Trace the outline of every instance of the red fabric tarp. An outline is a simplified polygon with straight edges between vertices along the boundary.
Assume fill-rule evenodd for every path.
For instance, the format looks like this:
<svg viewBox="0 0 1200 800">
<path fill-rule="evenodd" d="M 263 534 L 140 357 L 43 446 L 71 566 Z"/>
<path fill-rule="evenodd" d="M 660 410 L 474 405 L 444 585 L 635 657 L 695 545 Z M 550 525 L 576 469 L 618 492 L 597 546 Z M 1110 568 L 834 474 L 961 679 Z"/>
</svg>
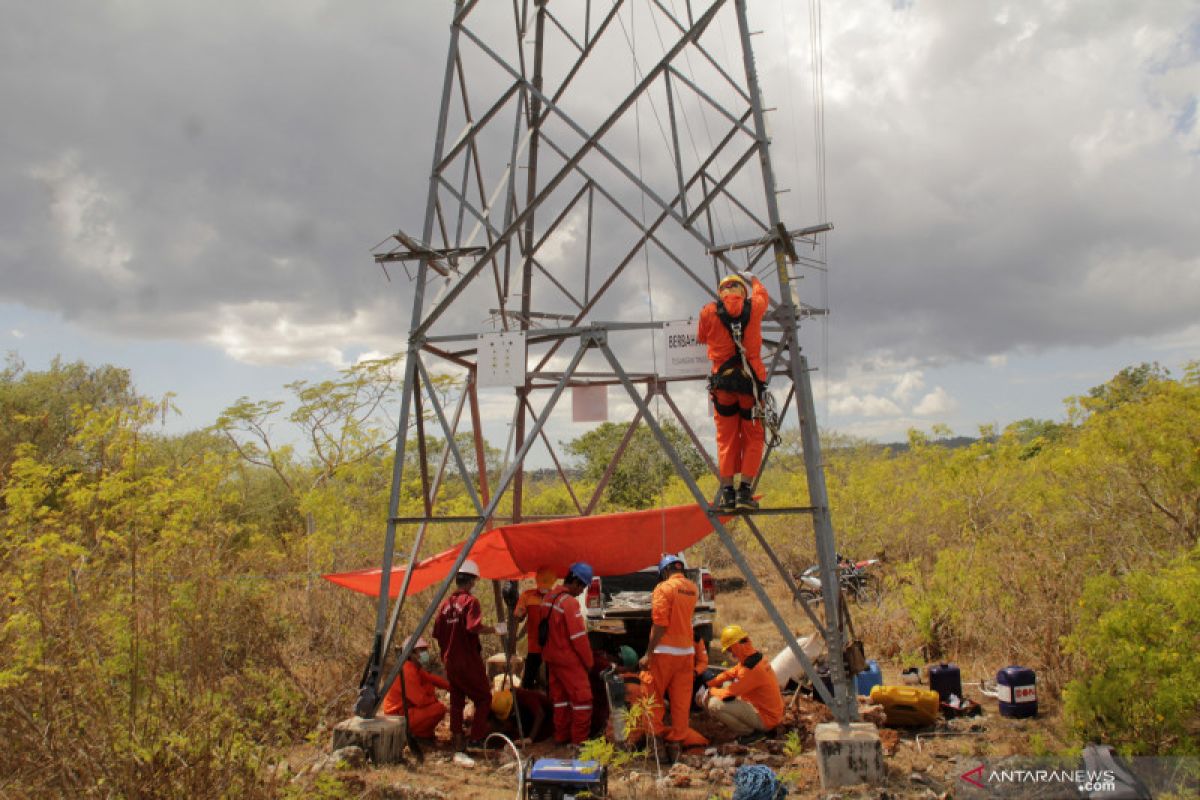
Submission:
<svg viewBox="0 0 1200 800">
<path fill-rule="evenodd" d="M 570 564 L 580 561 L 588 562 L 598 576 L 628 573 L 656 564 L 662 554 L 680 552 L 708 535 L 713 529 L 704 511 L 696 504 L 659 509 L 513 524 L 481 533 L 468 556 L 477 563 L 483 578 L 513 580 L 528 576 L 543 566 L 553 567 L 562 578 Z M 445 578 L 462 548 L 461 544 L 418 562 L 408 592 L 410 596 L 438 583 Z M 361 593 L 378 597 L 382 570 L 377 568 L 344 573 L 322 575 L 326 580 Z M 390 574 L 389 597 L 398 597 L 405 570 L 395 566 Z"/>
</svg>

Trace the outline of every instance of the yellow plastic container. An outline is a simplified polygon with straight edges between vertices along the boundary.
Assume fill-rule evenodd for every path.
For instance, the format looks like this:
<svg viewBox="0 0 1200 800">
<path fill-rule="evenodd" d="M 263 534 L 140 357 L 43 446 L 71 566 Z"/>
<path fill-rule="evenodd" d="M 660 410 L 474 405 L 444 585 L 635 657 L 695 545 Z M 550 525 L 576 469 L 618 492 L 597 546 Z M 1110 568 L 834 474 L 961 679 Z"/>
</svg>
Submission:
<svg viewBox="0 0 1200 800">
<path fill-rule="evenodd" d="M 912 727 L 931 725 L 938 719 L 940 698 L 937 692 L 918 687 L 877 685 L 871 689 L 870 698 L 872 702 L 883 706 L 886 716 L 886 723 L 893 726 Z"/>
</svg>

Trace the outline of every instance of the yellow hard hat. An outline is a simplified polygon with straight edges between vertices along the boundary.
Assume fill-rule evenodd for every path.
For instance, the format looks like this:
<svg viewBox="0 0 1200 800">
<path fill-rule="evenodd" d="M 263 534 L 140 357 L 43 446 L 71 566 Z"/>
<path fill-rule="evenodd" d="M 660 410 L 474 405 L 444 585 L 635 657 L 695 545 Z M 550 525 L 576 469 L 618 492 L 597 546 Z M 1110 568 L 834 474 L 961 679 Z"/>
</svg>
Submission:
<svg viewBox="0 0 1200 800">
<path fill-rule="evenodd" d="M 744 294 L 749 294 L 750 290 L 749 282 L 741 275 L 737 273 L 732 273 L 723 277 L 720 281 L 718 287 L 718 291 L 722 290 L 728 287 L 735 286 L 741 288 Z"/>
<path fill-rule="evenodd" d="M 491 710 L 500 720 L 506 720 L 511 713 L 514 704 L 514 700 L 512 692 L 508 690 L 501 690 L 493 693 L 491 701 Z"/>
<path fill-rule="evenodd" d="M 720 635 L 720 643 L 722 651 L 727 651 L 735 644 L 744 639 L 748 639 L 749 637 L 745 630 L 740 625 L 728 625 L 722 631 Z"/>
</svg>

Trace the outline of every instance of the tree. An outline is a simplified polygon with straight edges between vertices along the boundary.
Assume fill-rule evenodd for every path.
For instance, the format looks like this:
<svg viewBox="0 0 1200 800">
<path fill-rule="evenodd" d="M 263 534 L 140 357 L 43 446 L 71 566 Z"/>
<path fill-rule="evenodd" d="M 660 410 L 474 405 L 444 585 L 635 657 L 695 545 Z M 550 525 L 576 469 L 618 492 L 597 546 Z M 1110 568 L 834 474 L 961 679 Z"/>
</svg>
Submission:
<svg viewBox="0 0 1200 800">
<path fill-rule="evenodd" d="M 136 399 L 129 371 L 108 365 L 92 368 L 82 362 L 65 364 L 56 356 L 46 371 L 30 372 L 16 355 L 9 354 L 4 370 L 0 370 L 0 491 L 2 491 L 18 445 L 32 446 L 32 455 L 57 466 L 86 467 L 83 456 L 71 441 L 80 426 L 80 411 L 86 409 L 109 409 L 130 406 Z"/>
<path fill-rule="evenodd" d="M 1098 411 L 1113 409 L 1121 405 L 1139 400 L 1145 397 L 1155 383 L 1169 380 L 1169 371 L 1162 367 L 1156 362 L 1143 364 L 1124 368 L 1108 382 L 1091 388 L 1085 397 L 1078 398 L 1079 406 L 1087 412 L 1094 413 Z"/>
<path fill-rule="evenodd" d="M 649 507 L 659 501 L 660 494 L 676 473 L 675 468 L 660 446 L 649 427 L 639 424 L 614 469 L 607 488 L 607 498 L 614 507 L 640 509 Z M 568 453 L 582 460 L 582 471 L 585 479 L 598 482 L 610 465 L 629 424 L 606 422 L 568 443 L 560 443 Z M 705 462 L 682 429 L 670 421 L 659 422 L 667 439 L 680 455 L 690 476 L 696 479 L 707 471 Z"/>
</svg>

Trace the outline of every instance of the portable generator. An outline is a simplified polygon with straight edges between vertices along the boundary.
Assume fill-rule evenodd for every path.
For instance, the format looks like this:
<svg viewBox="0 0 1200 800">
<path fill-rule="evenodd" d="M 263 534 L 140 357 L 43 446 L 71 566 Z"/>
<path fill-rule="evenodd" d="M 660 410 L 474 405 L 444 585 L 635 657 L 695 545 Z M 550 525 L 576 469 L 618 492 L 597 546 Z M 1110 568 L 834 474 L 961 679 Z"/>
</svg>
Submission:
<svg viewBox="0 0 1200 800">
<path fill-rule="evenodd" d="M 607 798 L 607 769 L 596 760 L 575 760 L 543 758 L 537 760 L 528 768 L 525 784 L 525 797 L 529 800 L 583 800 L 587 798 Z"/>
</svg>

